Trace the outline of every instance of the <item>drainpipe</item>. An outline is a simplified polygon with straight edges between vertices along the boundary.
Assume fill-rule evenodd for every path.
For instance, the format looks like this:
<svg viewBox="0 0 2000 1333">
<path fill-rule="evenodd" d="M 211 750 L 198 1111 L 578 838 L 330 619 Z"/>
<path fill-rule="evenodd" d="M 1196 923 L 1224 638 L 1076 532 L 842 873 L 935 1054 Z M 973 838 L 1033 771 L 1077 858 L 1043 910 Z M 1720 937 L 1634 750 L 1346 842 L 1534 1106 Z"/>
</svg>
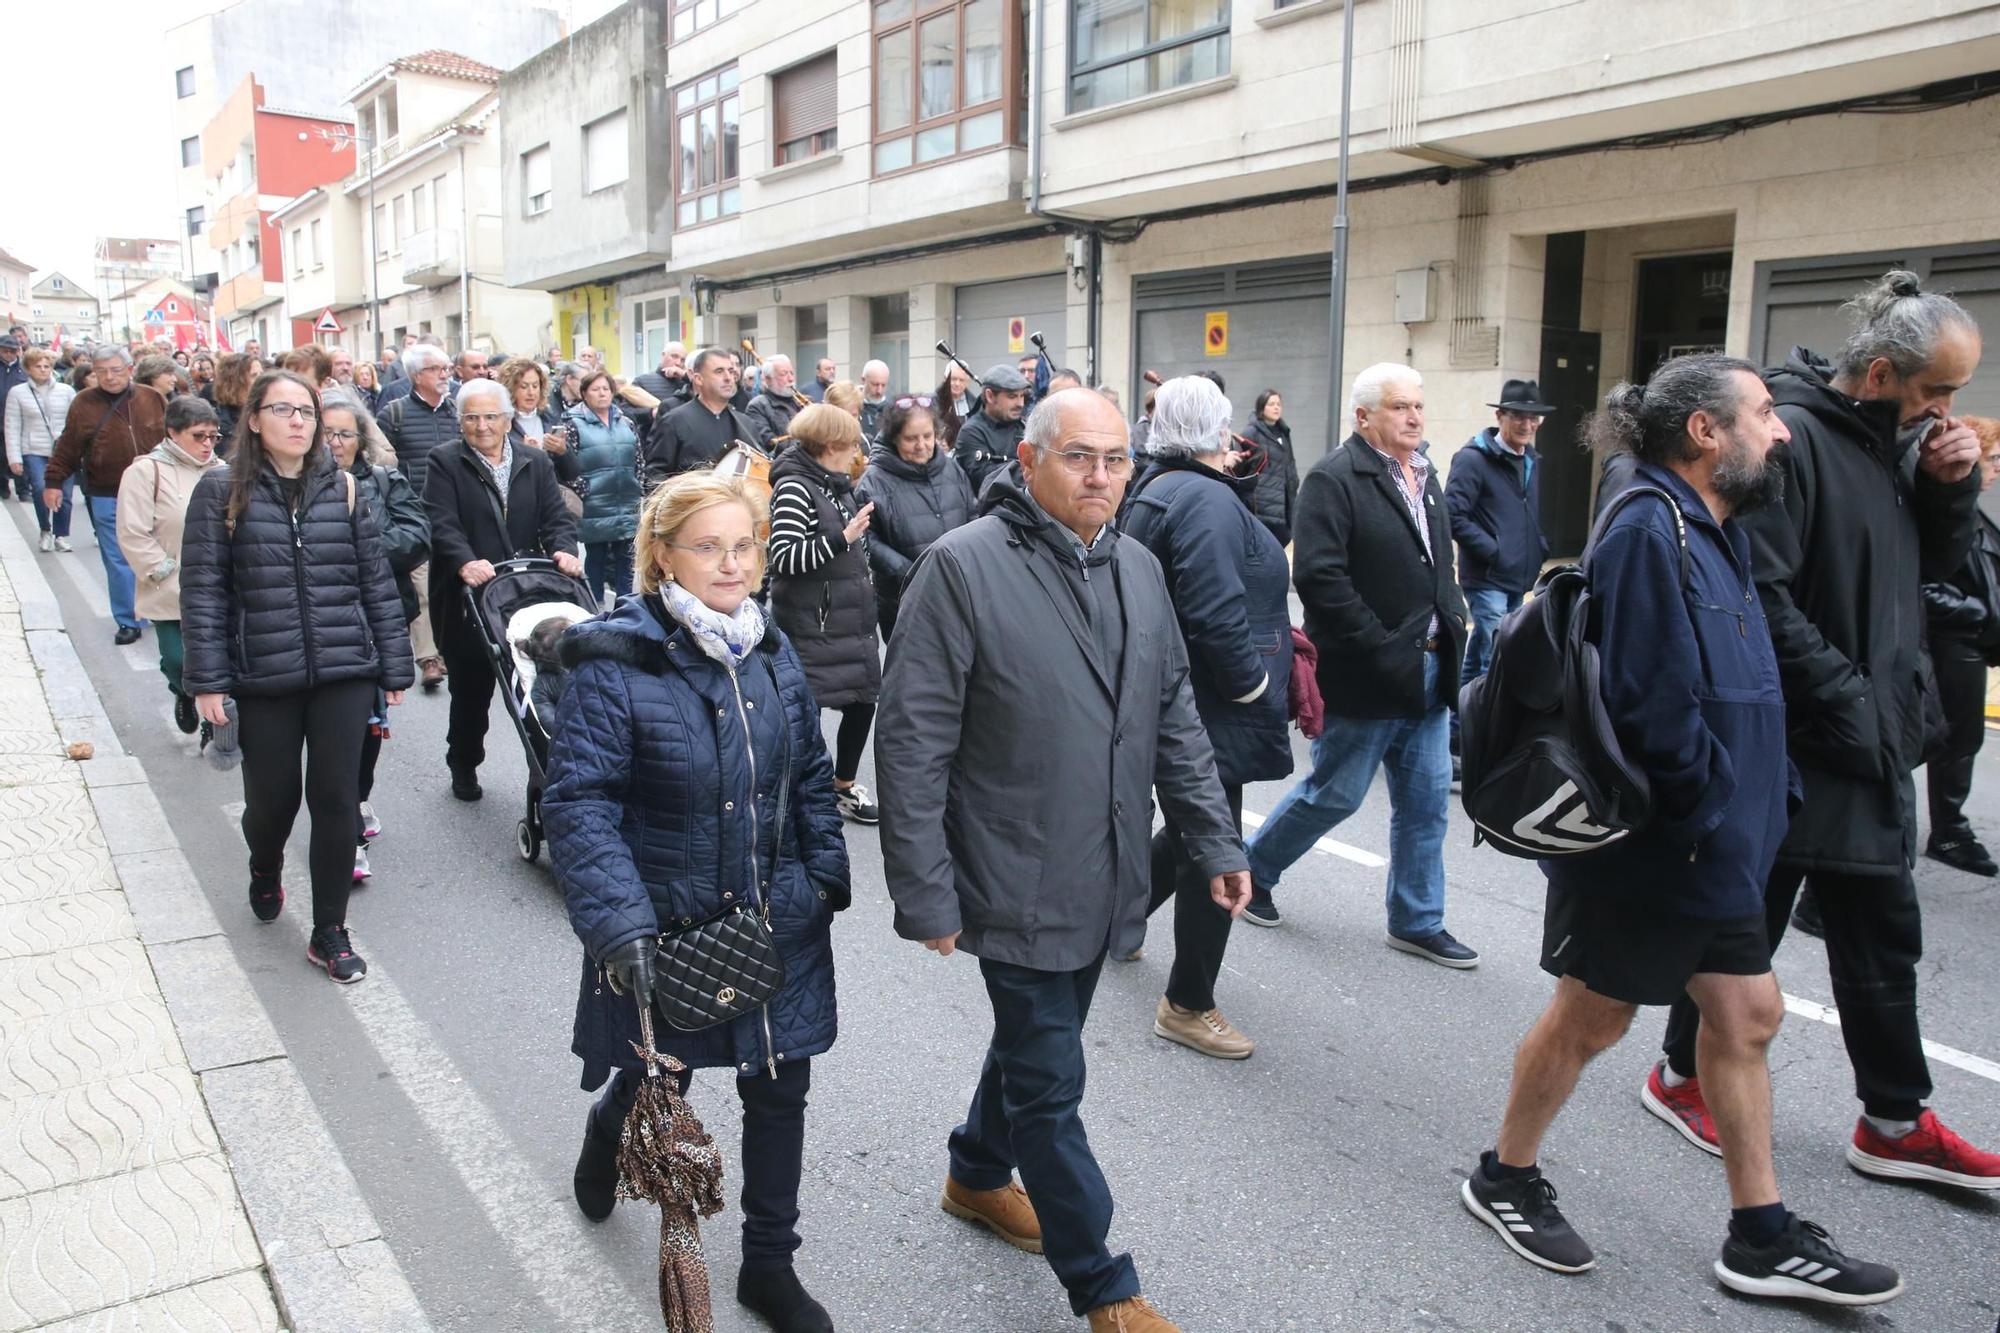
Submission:
<svg viewBox="0 0 2000 1333">
<path fill-rule="evenodd" d="M 1073 226 L 1076 234 L 1087 237 L 1087 345 L 1083 354 L 1090 384 L 1099 379 L 1098 356 L 1102 290 L 1101 278 L 1102 232 L 1095 224 L 1048 212 L 1041 207 L 1043 164 L 1042 102 L 1044 91 L 1044 0 L 1031 0 L 1030 10 L 1029 153 L 1029 210 L 1032 215 Z"/>
<path fill-rule="evenodd" d="M 458 146 L 457 155 L 460 177 L 461 210 L 460 229 L 461 344 L 460 352 L 471 345 L 473 335 L 470 314 L 470 284 L 471 280 L 469 206 L 470 183 L 465 162 L 465 146 L 462 139 Z"/>
<path fill-rule="evenodd" d="M 1329 374 L 1332 402 L 1328 415 L 1326 452 L 1330 457 L 1346 437 L 1343 424 L 1345 398 L 1342 389 L 1349 225 L 1348 216 L 1350 119 L 1354 45 L 1354 1 L 1345 4 L 1336 200 L 1331 268 Z"/>
</svg>

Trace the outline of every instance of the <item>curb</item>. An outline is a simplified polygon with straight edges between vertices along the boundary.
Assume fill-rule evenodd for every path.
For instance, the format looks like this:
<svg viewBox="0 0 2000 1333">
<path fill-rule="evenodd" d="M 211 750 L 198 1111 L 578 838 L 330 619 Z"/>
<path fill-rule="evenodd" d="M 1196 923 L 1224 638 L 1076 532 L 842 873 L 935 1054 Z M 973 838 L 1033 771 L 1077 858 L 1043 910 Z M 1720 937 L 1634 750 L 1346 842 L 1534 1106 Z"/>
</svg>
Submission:
<svg viewBox="0 0 2000 1333">
<path fill-rule="evenodd" d="M 125 753 L 93 683 L 69 640 L 56 596 L 11 515 L 0 521 L 0 557 L 20 605 L 23 629 L 62 742 L 89 741 L 95 756 L 77 763 L 166 1007 L 218 1136 L 284 1321 L 296 1333 L 425 1333 L 432 1328 L 330 1133 L 204 896 L 139 759 Z M 294 1186 L 308 1171 L 315 1184 L 309 1191 Z"/>
</svg>

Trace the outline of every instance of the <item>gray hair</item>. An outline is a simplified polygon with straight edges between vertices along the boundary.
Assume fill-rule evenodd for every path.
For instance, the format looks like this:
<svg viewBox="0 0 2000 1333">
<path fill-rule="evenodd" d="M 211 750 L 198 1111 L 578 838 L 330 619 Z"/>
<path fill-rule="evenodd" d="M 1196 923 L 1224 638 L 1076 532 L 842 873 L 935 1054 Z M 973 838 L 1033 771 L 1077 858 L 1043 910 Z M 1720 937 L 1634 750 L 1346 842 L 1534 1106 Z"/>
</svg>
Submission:
<svg viewBox="0 0 2000 1333">
<path fill-rule="evenodd" d="M 1072 404 L 1097 397 L 1092 391 L 1080 387 L 1057 391 L 1041 399 L 1029 415 L 1022 438 L 1039 452 L 1053 448 L 1061 442 L 1062 420 L 1066 409 Z"/>
<path fill-rule="evenodd" d="M 1418 371 L 1408 366 L 1396 363 L 1377 363 L 1362 370 L 1353 381 L 1348 403 L 1349 416 L 1358 408 L 1376 409 L 1381 406 L 1386 389 L 1391 383 L 1409 383 L 1421 388 L 1424 380 Z"/>
<path fill-rule="evenodd" d="M 775 369 L 781 364 L 787 368 L 792 368 L 792 362 L 790 357 L 781 353 L 774 353 L 764 358 L 764 366 L 767 371 Z"/>
<path fill-rule="evenodd" d="M 431 368 L 450 364 L 450 360 L 441 347 L 429 343 L 419 342 L 404 350 L 401 355 L 401 361 L 405 374 L 413 378 L 417 373 Z"/>
<path fill-rule="evenodd" d="M 114 344 L 101 344 L 91 352 L 90 359 L 94 366 L 114 359 L 122 362 L 128 367 L 133 364 L 133 358 L 124 347 Z"/>
<path fill-rule="evenodd" d="M 338 386 L 321 393 L 321 419 L 330 411 L 340 410 L 352 413 L 361 437 L 360 457 L 370 465 L 394 465 L 396 455 L 359 392 L 346 386 Z"/>
<path fill-rule="evenodd" d="M 1225 437 L 1233 412 L 1230 402 L 1211 380 L 1198 375 L 1171 379 L 1158 389 L 1148 449 L 1156 457 L 1196 458 L 1220 452 L 1225 447 Z"/>
<path fill-rule="evenodd" d="M 462 416 L 469 402 L 480 397 L 489 396 L 498 400 L 503 410 L 511 414 L 511 405 L 504 387 L 496 381 L 480 378 L 462 381 L 454 400 L 455 409 Z"/>
<path fill-rule="evenodd" d="M 1736 373 L 1760 374 L 1756 366 L 1747 360 L 1713 353 L 1676 357 L 1662 364 L 1644 386 L 1622 381 L 1605 397 L 1603 409 L 1591 418 L 1587 433 L 1591 448 L 1603 458 L 1625 452 L 1644 462 L 1665 466 L 1690 460 L 1697 454 L 1686 423 L 1697 412 L 1706 412 L 1718 427 L 1730 427 L 1743 403 Z"/>
<path fill-rule="evenodd" d="M 1900 377 L 1914 375 L 1929 364 L 1946 329 L 1956 327 L 1977 336 L 1979 327 L 1971 315 L 1947 294 L 1923 292 L 1916 274 L 1896 269 L 1843 306 L 1855 327 L 1838 353 L 1837 374 L 1846 378 L 1861 379 L 1876 359 L 1887 359 Z"/>
<path fill-rule="evenodd" d="M 862 366 L 861 376 L 865 378 L 872 372 L 879 371 L 886 378 L 889 373 L 889 368 L 886 363 L 878 359 L 871 359 Z"/>
</svg>

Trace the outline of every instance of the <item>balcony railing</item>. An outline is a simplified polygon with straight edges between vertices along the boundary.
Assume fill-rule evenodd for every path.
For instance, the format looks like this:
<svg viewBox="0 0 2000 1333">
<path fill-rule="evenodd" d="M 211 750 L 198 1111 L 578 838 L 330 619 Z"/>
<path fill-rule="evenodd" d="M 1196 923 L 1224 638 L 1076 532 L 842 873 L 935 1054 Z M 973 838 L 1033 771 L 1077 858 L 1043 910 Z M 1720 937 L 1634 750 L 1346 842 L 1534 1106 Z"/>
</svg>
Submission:
<svg viewBox="0 0 2000 1333">
<path fill-rule="evenodd" d="M 411 234 L 404 240 L 402 252 L 402 274 L 404 282 L 426 286 L 436 286 L 455 280 L 460 273 L 459 236 L 456 231 L 446 228 L 433 228 Z"/>
</svg>

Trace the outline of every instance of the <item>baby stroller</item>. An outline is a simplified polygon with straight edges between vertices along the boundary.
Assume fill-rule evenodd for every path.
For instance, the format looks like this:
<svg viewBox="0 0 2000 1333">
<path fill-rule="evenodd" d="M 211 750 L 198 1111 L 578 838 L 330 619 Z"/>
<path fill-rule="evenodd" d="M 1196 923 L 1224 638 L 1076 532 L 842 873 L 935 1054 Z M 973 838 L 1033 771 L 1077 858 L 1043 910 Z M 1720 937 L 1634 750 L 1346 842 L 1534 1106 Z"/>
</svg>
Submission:
<svg viewBox="0 0 2000 1333">
<path fill-rule="evenodd" d="M 549 730 L 555 719 L 537 717 L 531 698 L 537 667 L 533 661 L 515 647 L 543 620 L 556 615 L 580 622 L 596 615 L 594 596 L 581 579 L 562 573 L 552 560 L 524 557 L 497 563 L 495 577 L 480 587 L 464 589 L 472 621 L 478 628 L 525 750 L 529 775 L 524 816 L 517 825 L 517 850 L 524 861 L 536 861 L 544 841 L 539 803 L 549 756 Z"/>
</svg>

